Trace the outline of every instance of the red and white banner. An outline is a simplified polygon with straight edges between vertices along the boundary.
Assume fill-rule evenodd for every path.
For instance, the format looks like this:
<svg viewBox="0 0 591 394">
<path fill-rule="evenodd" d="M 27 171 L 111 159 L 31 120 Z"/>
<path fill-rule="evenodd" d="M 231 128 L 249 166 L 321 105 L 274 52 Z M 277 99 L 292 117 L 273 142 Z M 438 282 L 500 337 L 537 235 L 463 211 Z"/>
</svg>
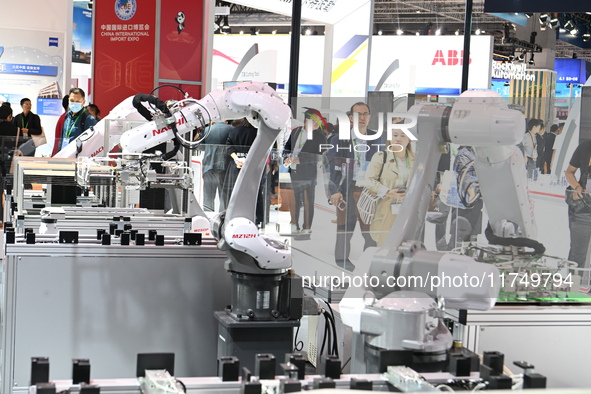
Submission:
<svg viewBox="0 0 591 394">
<path fill-rule="evenodd" d="M 137 93 L 148 93 L 155 87 L 155 78 L 156 0 L 104 0 L 95 3 L 94 60 L 94 101 L 101 109 L 103 113 L 107 113 L 115 106 L 126 98 Z"/>
<path fill-rule="evenodd" d="M 162 2 L 160 16 L 160 31 L 159 80 L 167 80 L 200 82 L 202 77 L 203 17 L 203 4 L 201 0 L 188 2 L 184 0 L 167 0 Z"/>
</svg>

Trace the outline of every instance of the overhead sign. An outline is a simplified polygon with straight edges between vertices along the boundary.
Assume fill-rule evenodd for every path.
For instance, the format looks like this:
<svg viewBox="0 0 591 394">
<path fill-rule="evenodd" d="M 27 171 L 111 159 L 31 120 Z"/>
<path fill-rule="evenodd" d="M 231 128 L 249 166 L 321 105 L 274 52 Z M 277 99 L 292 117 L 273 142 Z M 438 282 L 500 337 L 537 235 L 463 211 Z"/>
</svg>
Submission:
<svg viewBox="0 0 591 394">
<path fill-rule="evenodd" d="M 459 94 L 461 88 L 463 61 L 463 37 L 455 36 L 373 36 L 372 41 L 369 84 L 370 90 L 393 91 L 395 95 L 411 93 L 430 94 Z M 472 36 L 471 44 L 468 85 L 469 89 L 490 89 L 492 53 L 492 36 Z"/>
<path fill-rule="evenodd" d="M 484 12 L 488 13 L 505 12 L 584 12 L 589 11 L 589 5 L 588 1 L 580 0 L 563 0 L 559 1 L 551 0 L 485 0 L 484 8 Z"/>
<path fill-rule="evenodd" d="M 528 73 L 527 67 L 525 63 L 516 63 L 504 62 L 492 61 L 492 78 L 495 79 L 516 80 L 520 80 L 535 81 L 536 77 L 535 73 Z"/>
<path fill-rule="evenodd" d="M 136 0 L 116 0 L 95 3 L 94 56 L 94 102 L 106 112 L 113 108 L 124 99 L 139 92 L 149 92 L 154 88 L 155 80 L 154 71 L 155 67 L 156 9 L 156 0 L 144 0 L 140 2 Z"/>
<path fill-rule="evenodd" d="M 321 23 L 334 24 L 362 7 L 371 1 L 367 0 L 352 1 L 350 0 L 301 0 L 302 4 L 302 19 Z M 292 12 L 292 0 L 265 0 L 264 2 L 259 0 L 234 0 L 233 3 L 258 9 L 282 15 L 290 16 Z"/>
<path fill-rule="evenodd" d="M 578 83 L 583 84 L 586 80 L 586 62 L 581 59 L 555 59 L 554 69 L 557 73 L 557 83 Z"/>
</svg>

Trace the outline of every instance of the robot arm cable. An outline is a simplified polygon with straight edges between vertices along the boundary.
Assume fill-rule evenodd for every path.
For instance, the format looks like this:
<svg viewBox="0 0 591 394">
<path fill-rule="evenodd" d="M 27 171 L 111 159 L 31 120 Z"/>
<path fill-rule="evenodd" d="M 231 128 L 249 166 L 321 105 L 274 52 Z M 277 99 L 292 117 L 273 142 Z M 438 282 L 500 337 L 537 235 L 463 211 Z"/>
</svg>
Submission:
<svg viewBox="0 0 591 394">
<path fill-rule="evenodd" d="M 526 238 L 505 238 L 497 236 L 494 233 L 489 222 L 485 231 L 485 235 L 490 244 L 495 244 L 505 246 L 509 246 L 528 247 L 533 248 L 536 255 L 540 255 L 544 253 L 546 249 L 541 243 L 532 239 Z"/>
</svg>

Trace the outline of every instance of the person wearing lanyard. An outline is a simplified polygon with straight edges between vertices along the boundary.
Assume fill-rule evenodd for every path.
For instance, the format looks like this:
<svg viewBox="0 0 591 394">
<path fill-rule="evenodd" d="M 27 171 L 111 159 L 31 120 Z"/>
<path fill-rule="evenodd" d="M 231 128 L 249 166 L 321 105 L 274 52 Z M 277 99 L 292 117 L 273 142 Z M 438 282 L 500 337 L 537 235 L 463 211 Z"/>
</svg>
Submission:
<svg viewBox="0 0 591 394">
<path fill-rule="evenodd" d="M 29 139 L 31 135 L 32 136 L 37 136 L 42 134 L 42 129 L 41 124 L 40 117 L 31 111 L 32 106 L 30 98 L 23 98 L 20 102 L 21 107 L 23 111 L 22 113 L 15 116 L 12 121 L 15 126 L 20 129 L 21 135 L 25 141 Z M 34 156 L 35 151 L 34 150 L 27 155 Z"/>
<path fill-rule="evenodd" d="M 376 246 L 376 242 L 372 238 L 370 232 L 370 225 L 363 222 L 359 215 L 357 208 L 357 201 L 360 197 L 366 181 L 365 172 L 372 157 L 377 151 L 380 143 L 383 147 L 383 140 L 376 140 L 366 141 L 356 136 L 352 128 L 351 133 L 351 140 L 338 140 L 338 148 L 328 152 L 331 173 L 329 185 L 330 195 L 330 203 L 336 207 L 337 219 L 337 236 L 335 248 L 335 265 L 353 272 L 355 266 L 349 259 L 352 237 L 358 220 L 364 242 L 364 250 L 369 247 Z M 371 118 L 369 106 L 365 103 L 357 102 L 351 108 L 349 117 L 352 124 L 357 117 L 357 129 L 361 135 L 372 135 L 377 133 L 367 128 Z"/>
<path fill-rule="evenodd" d="M 40 117 L 36 114 L 31 111 L 32 106 L 30 98 L 23 98 L 20 102 L 21 107 L 23 111 L 19 114 L 14 117 L 13 122 L 16 126 L 20 128 L 23 135 L 41 135 L 42 131 Z"/>
<path fill-rule="evenodd" d="M 86 111 L 84 107 L 85 99 L 85 94 L 83 90 L 79 88 L 72 88 L 69 93 L 69 110 L 66 114 L 63 126 L 60 131 L 56 129 L 56 146 L 58 151 L 67 146 L 70 142 L 78 137 L 84 131 L 92 126 L 96 125 L 96 119 Z"/>
</svg>

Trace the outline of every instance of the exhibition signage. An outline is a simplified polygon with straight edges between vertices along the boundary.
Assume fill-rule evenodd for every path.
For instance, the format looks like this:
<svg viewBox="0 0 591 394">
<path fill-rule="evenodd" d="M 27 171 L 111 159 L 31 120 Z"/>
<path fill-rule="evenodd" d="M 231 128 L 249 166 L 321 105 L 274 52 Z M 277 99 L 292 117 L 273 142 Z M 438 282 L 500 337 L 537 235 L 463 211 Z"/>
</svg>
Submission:
<svg viewBox="0 0 591 394">
<path fill-rule="evenodd" d="M 155 86 L 155 35 L 156 13 L 156 0 L 112 0 L 108 1 L 95 2 L 95 28 L 94 35 L 95 39 L 94 80 L 94 102 L 106 113 L 126 98 L 139 92 L 150 92 Z"/>
<path fill-rule="evenodd" d="M 492 79 L 505 79 L 535 81 L 536 79 L 536 74 L 528 72 L 527 67 L 525 63 L 518 63 L 502 62 L 492 61 Z"/>
<path fill-rule="evenodd" d="M 73 25 L 72 44 L 72 62 L 91 64 L 92 33 L 92 11 L 86 8 L 86 4 L 75 3 L 73 11 Z"/>
<path fill-rule="evenodd" d="M 554 69 L 557 74 L 557 83 L 576 83 L 581 84 L 585 83 L 586 79 L 586 62 L 581 59 L 555 59 L 554 65 Z"/>
<path fill-rule="evenodd" d="M 369 82 L 370 90 L 381 91 L 393 91 L 395 95 L 412 93 L 427 94 L 459 94 L 461 85 L 463 49 L 463 37 L 455 36 L 373 36 L 372 41 Z M 472 36 L 471 40 L 470 57 L 470 68 L 468 85 L 470 89 L 490 89 L 492 54 L 492 36 Z"/>
<path fill-rule="evenodd" d="M 160 11 L 159 68 L 158 79 L 167 82 L 202 82 L 203 23 L 203 0 L 188 2 L 181 0 L 168 0 L 162 2 Z M 194 97 L 201 97 L 199 88 L 192 86 L 190 94 Z"/>
<path fill-rule="evenodd" d="M 375 89 L 381 79 L 385 74 L 384 82 L 380 89 L 384 91 L 393 91 L 397 94 L 413 93 L 417 92 L 458 94 L 461 83 L 463 38 L 457 37 L 373 36 L 372 41 L 370 79 L 370 89 Z M 259 52 L 245 66 L 238 80 L 254 80 L 284 84 L 288 83 L 289 57 L 289 36 L 259 36 L 215 35 L 214 40 L 214 53 L 212 76 L 220 88 L 223 81 L 231 81 L 237 68 L 250 48 L 257 43 Z M 490 81 L 492 57 L 492 38 L 488 36 L 473 36 L 470 58 L 470 71 L 469 88 L 490 89 Z M 300 72 L 300 84 L 321 87 L 323 79 L 323 67 L 317 54 L 324 52 L 324 36 L 303 36 L 301 41 Z M 275 53 L 276 62 L 257 61 L 258 58 L 268 58 L 270 50 Z M 350 78 L 362 79 L 366 77 L 353 69 L 348 73 Z M 398 66 L 394 70 L 390 66 L 398 59 Z M 422 50 L 416 51 L 419 46 Z"/>
<path fill-rule="evenodd" d="M 61 104 L 62 93 L 60 88 L 63 81 L 65 49 L 63 33 L 1 28 L 0 35 L 0 102 L 11 102 L 15 114 L 20 112 L 19 104 L 21 99 L 26 97 L 32 100 L 34 112 L 42 116 L 42 122 L 46 125 L 50 124 L 49 119 L 44 119 L 44 115 L 59 115 L 63 112 Z"/>
</svg>

